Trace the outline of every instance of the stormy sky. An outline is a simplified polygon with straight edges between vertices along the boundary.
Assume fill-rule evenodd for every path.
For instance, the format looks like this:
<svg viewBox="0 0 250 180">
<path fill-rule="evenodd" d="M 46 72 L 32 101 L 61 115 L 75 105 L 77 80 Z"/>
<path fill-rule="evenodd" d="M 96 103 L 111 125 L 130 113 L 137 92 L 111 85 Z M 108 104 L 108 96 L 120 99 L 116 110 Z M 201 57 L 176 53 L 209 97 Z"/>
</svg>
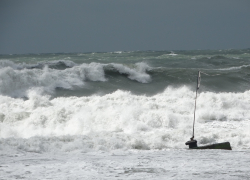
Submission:
<svg viewBox="0 0 250 180">
<path fill-rule="evenodd" d="M 0 54 L 48 53 L 73 52 L 97 52 L 151 50 L 179 50 L 214 49 L 239 49 L 250 48 L 250 0 L 211 0 L 207 1 L 203 0 L 21 0 L 0 0 Z"/>
</svg>

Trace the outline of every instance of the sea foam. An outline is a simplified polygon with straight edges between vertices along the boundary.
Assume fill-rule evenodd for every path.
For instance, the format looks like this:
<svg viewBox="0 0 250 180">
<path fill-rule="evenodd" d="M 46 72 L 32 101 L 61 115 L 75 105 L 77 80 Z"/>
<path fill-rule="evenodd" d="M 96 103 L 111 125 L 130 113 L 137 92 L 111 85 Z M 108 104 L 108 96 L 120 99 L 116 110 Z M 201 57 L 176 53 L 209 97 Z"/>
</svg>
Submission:
<svg viewBox="0 0 250 180">
<path fill-rule="evenodd" d="M 194 101 L 194 92 L 185 87 L 179 88 L 167 88 L 165 91 L 154 96 L 142 96 L 134 95 L 129 92 L 119 90 L 113 93 L 101 96 L 96 95 L 85 97 L 63 97 L 51 99 L 34 91 L 29 91 L 28 100 L 16 99 L 9 97 L 1 96 L 0 113 L 0 136 L 3 144 L 11 143 L 17 139 L 22 139 L 19 143 L 30 143 L 32 148 L 42 148 L 37 151 L 49 151 L 61 149 L 68 151 L 78 150 L 83 148 L 95 150 L 126 149 L 151 149 L 174 148 L 185 148 L 184 142 L 188 140 L 192 134 L 193 113 Z M 197 114 L 195 128 L 195 135 L 199 143 L 204 144 L 225 141 L 230 141 L 233 147 L 239 149 L 250 149 L 249 130 L 249 121 L 250 117 L 249 110 L 249 99 L 250 91 L 242 93 L 201 93 L 198 98 L 197 107 Z M 38 144 L 34 142 L 41 142 Z"/>
</svg>

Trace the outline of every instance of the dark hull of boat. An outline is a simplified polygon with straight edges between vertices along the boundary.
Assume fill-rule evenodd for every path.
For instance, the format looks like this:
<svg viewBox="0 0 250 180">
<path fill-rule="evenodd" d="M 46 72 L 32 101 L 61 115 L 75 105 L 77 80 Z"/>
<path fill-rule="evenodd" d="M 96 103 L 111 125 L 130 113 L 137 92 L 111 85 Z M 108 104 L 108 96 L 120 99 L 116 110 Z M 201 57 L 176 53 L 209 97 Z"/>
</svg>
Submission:
<svg viewBox="0 0 250 180">
<path fill-rule="evenodd" d="M 222 143 L 218 143 L 210 145 L 195 147 L 189 149 L 219 149 L 228 150 L 232 150 L 231 146 L 229 142 L 224 142 Z"/>
</svg>

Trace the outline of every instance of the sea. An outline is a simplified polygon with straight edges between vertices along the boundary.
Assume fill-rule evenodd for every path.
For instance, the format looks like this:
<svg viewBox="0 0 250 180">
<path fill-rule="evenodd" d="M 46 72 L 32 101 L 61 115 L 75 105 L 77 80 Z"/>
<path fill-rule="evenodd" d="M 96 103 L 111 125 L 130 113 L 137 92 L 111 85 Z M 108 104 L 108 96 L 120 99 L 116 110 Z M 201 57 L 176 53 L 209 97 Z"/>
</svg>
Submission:
<svg viewBox="0 0 250 180">
<path fill-rule="evenodd" d="M 98 179 L 108 180 L 123 179 L 134 180 L 189 179 L 196 180 L 207 179 L 250 180 L 250 49 L 229 49 L 225 50 L 150 51 L 130 51 L 44 54 L 12 54 L 0 55 L 0 179 L 48 179 L 59 180 L 68 179 L 72 180 L 77 179 L 91 180 Z M 217 150 L 213 149 L 197 150 L 190 149 L 184 144 L 192 138 L 193 133 L 199 147 L 215 143 L 230 142 L 232 150 Z M 199 70 L 201 77 L 200 85 L 197 91 L 197 79 Z"/>
</svg>

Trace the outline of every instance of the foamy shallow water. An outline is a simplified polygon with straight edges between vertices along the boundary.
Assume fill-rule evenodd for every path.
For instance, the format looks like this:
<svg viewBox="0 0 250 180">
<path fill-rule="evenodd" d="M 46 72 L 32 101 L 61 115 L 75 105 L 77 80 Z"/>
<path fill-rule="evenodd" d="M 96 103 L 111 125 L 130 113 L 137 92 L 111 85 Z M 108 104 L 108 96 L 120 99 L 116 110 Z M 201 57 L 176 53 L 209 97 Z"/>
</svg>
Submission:
<svg viewBox="0 0 250 180">
<path fill-rule="evenodd" d="M 242 180 L 246 180 L 250 178 L 250 173 L 249 169 L 250 165 L 250 151 L 244 151 L 212 150 L 190 150 L 166 149 L 164 150 L 138 150 L 120 151 L 120 150 L 105 152 L 101 151 L 84 153 L 42 153 L 44 154 L 37 153 L 13 152 L 6 152 L 5 154 L 1 154 L 0 179 L 52 179 L 56 180 L 69 179 L 147 179 L 153 180 L 164 179 L 192 179 L 196 180 L 205 179 L 227 179 L 234 180 L 238 179 Z"/>
</svg>

